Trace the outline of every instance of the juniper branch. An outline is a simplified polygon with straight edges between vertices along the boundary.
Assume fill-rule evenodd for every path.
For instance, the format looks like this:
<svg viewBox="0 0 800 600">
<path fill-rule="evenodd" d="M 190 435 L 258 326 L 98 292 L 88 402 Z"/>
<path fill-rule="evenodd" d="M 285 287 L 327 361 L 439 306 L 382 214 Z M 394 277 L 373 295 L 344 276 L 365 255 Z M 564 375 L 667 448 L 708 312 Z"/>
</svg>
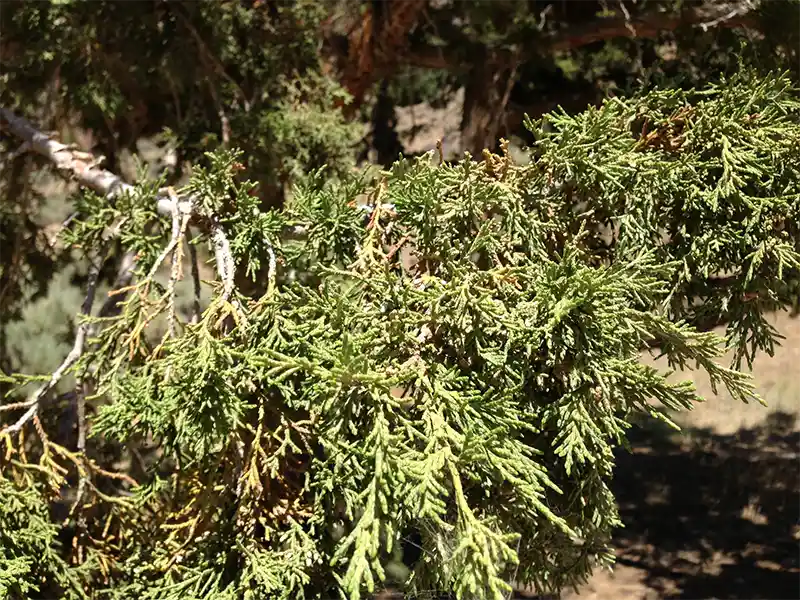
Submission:
<svg viewBox="0 0 800 600">
<path fill-rule="evenodd" d="M 37 415 L 40 401 L 56 386 L 63 377 L 77 362 L 82 356 L 90 325 L 86 318 L 90 315 L 94 302 L 100 269 L 107 250 L 103 248 L 96 263 L 92 263 L 90 267 L 87 285 L 87 292 L 80 313 L 83 317 L 78 326 L 73 346 L 71 350 L 62 363 L 53 373 L 48 381 L 37 389 L 27 401 L 3 407 L 0 410 L 9 410 L 15 408 L 25 408 L 29 409 L 14 423 L 0 430 L 0 436 L 17 432 L 28 422 Z"/>
<path fill-rule="evenodd" d="M 0 117 L 5 120 L 11 133 L 30 146 L 32 150 L 52 162 L 60 172 L 65 172 L 71 175 L 78 183 L 103 195 L 112 202 L 118 195 L 134 192 L 134 186 L 126 183 L 118 176 L 99 167 L 99 161 L 91 154 L 77 150 L 55 140 L 38 130 L 25 119 L 16 115 L 10 110 L 0 107 Z M 218 218 L 212 215 L 210 219 L 210 232 L 214 248 L 218 274 L 223 283 L 223 298 L 227 301 L 233 291 L 235 265 L 227 236 Z M 172 216 L 175 202 L 167 188 L 162 188 L 155 200 L 157 212 L 165 216 Z M 190 196 L 179 199 L 178 208 L 181 213 L 197 218 L 195 197 Z"/>
<path fill-rule="evenodd" d="M 673 31 L 683 26 L 697 27 L 706 30 L 712 27 L 758 29 L 764 26 L 758 20 L 756 3 L 745 0 L 733 6 L 713 3 L 688 9 L 681 14 L 675 15 L 662 12 L 647 12 L 637 15 L 623 15 L 606 18 L 560 30 L 543 36 L 528 48 L 528 52 L 548 53 L 573 50 L 596 42 L 622 38 L 653 38 L 665 32 Z M 457 54 L 447 47 L 419 45 L 395 61 L 381 64 L 381 74 L 386 75 L 404 65 L 411 65 L 419 68 L 457 70 L 461 64 Z M 491 59 L 498 69 L 510 67 L 514 61 L 513 52 L 495 51 Z"/>
</svg>

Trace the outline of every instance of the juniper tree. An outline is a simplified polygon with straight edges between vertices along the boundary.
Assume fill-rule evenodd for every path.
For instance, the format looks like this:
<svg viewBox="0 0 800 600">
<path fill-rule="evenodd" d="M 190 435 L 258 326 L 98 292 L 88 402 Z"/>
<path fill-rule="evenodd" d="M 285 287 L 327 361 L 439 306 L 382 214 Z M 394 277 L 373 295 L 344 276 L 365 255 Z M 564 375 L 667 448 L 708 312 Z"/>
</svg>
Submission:
<svg viewBox="0 0 800 600">
<path fill-rule="evenodd" d="M 446 163 L 437 154 L 398 160 L 389 171 L 329 179 L 321 169 L 296 185 L 284 207 L 265 210 L 251 192 L 242 152 L 222 148 L 211 153 L 178 190 L 150 180 L 131 186 L 4 108 L 4 129 L 83 185 L 62 239 L 92 264 L 74 347 L 54 375 L 5 374 L 12 392 L 0 409 L 0 588 L 6 597 L 125 598 L 364 598 L 385 584 L 389 562 L 412 540 L 422 551 L 400 584 L 411 597 L 433 589 L 464 598 L 502 598 L 512 578 L 544 592 L 582 583 L 595 567 L 613 563 L 610 535 L 621 523 L 610 485 L 616 449 L 637 413 L 664 420 L 702 400 L 691 385 L 641 361 L 642 350 L 665 353 L 672 368 L 695 366 L 741 402 L 759 401 L 748 375 L 717 361 L 728 346 L 748 360 L 756 350 L 771 352 L 778 334 L 764 321 L 766 312 L 789 306 L 798 275 L 799 111 L 796 90 L 784 74 L 763 78 L 744 70 L 730 80 L 695 91 L 652 90 L 629 100 L 613 99 L 577 115 L 556 113 L 526 124 L 536 139 L 528 165 L 515 164 L 507 151 Z M 128 284 L 98 298 L 97 275 L 115 238 L 132 257 Z M 187 320 L 175 310 L 175 285 L 185 276 L 210 289 L 210 300 Z M 202 284 L 191 246 L 206 243 L 217 278 Z M 235 276 L 263 274 L 263 294 L 250 298 L 237 287 Z M 55 395 L 52 387 L 68 372 L 77 382 L 71 394 Z M 729 324 L 725 340 L 702 328 L 721 319 Z"/>
<path fill-rule="evenodd" d="M 167 184 L 182 184 L 192 163 L 215 147 L 234 145 L 244 151 L 243 159 L 258 186 L 253 191 L 267 205 L 279 205 L 292 181 L 325 164 L 334 175 L 355 165 L 358 123 L 346 123 L 338 107 L 347 96 L 323 68 L 318 51 L 317 27 L 327 12 L 323 4 L 304 0 L 289 2 L 34 2 L 11 0 L 0 4 L 0 104 L 35 122 L 42 130 L 57 131 L 61 142 L 77 144 L 130 184 L 139 176 L 130 158 L 150 158 L 140 149 L 142 141 L 156 142 L 174 155 L 169 163 L 150 159 L 149 170 L 156 178 L 164 170 Z M 0 362 L 7 371 L 55 368 L 61 360 L 50 336 L 41 334 L 46 327 L 65 328 L 61 304 L 79 293 L 90 268 L 80 256 L 43 235 L 46 226 L 67 220 L 72 211 L 52 190 L 42 193 L 48 171 L 34 168 L 25 153 L 15 153 L 16 147 L 3 147 L 3 162 L 0 166 L 0 194 L 14 201 L 0 203 L 0 300 L 6 310 L 0 312 Z M 101 288 L 112 284 L 124 255 L 115 243 L 110 252 L 115 256 L 100 273 Z M 58 341 L 69 348 L 69 338 Z"/>
</svg>

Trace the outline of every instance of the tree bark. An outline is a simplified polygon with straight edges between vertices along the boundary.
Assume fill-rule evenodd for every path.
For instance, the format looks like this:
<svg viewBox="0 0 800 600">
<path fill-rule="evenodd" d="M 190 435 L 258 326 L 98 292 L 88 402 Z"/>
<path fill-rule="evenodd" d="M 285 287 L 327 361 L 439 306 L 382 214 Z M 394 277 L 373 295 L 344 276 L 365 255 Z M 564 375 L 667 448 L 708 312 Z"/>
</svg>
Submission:
<svg viewBox="0 0 800 600">
<path fill-rule="evenodd" d="M 474 157 L 480 157 L 484 149 L 492 150 L 497 142 L 511 91 L 516 78 L 516 66 L 498 69 L 495 62 L 491 60 L 478 60 L 473 63 L 465 88 L 464 105 L 461 125 L 462 147 Z"/>
<path fill-rule="evenodd" d="M 710 4 L 705 7 L 691 9 L 679 14 L 654 13 L 624 18 L 605 18 L 571 27 L 546 35 L 526 48 L 531 55 L 544 54 L 575 49 L 597 42 L 624 37 L 638 39 L 656 37 L 663 32 L 675 30 L 683 26 L 694 26 L 704 30 L 712 28 L 744 28 L 758 29 L 760 25 L 758 17 L 753 10 L 744 4 L 737 9 L 727 4 Z M 464 67 L 447 46 L 428 47 L 421 46 L 398 58 L 403 59 L 403 64 L 420 68 L 455 70 Z M 512 56 L 509 52 L 498 52 L 494 59 L 498 66 L 510 65 Z M 398 61 L 394 66 L 399 67 Z"/>
</svg>

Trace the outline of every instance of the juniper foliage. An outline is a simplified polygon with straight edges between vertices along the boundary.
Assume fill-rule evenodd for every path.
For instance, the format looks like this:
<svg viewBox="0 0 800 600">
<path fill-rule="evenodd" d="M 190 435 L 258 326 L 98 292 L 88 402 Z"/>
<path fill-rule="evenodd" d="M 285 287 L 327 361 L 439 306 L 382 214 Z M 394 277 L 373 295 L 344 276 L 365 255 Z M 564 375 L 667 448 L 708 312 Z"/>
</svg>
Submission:
<svg viewBox="0 0 800 600">
<path fill-rule="evenodd" d="M 386 584 L 388 563 L 411 541 L 423 550 L 402 585 L 411 596 L 438 589 L 461 598 L 504 598 L 512 578 L 544 592 L 582 583 L 598 564 L 611 564 L 610 535 L 621 523 L 609 484 L 632 417 L 641 413 L 670 422 L 670 411 L 690 409 L 699 400 L 692 386 L 640 361 L 642 350 L 658 348 L 676 366 L 697 366 L 741 402 L 758 400 L 748 376 L 717 361 L 728 343 L 744 358 L 773 346 L 776 336 L 763 319 L 766 311 L 787 306 L 798 275 L 798 108 L 796 89 L 779 73 L 763 79 L 744 70 L 732 79 L 699 91 L 653 91 L 630 100 L 614 99 L 574 117 L 558 113 L 528 124 L 537 141 L 529 165 L 515 165 L 508 153 L 444 164 L 433 155 L 400 161 L 380 176 L 330 180 L 321 172 L 297 185 L 285 208 L 263 212 L 242 175 L 239 152 L 218 150 L 179 193 L 194 197 L 198 221 L 223 223 L 240 272 L 267 273 L 263 295 L 252 299 L 212 282 L 212 299 L 194 323 L 173 313 L 171 284 L 161 285 L 154 276 L 170 248 L 172 225 L 153 209 L 154 184 L 140 186 L 113 205 L 86 193 L 67 239 L 96 262 L 108 231 L 124 219 L 123 245 L 139 251 L 138 276 L 117 316 L 92 320 L 93 340 L 72 370 L 88 391 L 86 452 L 74 451 L 48 437 L 46 414 L 59 406 L 52 397 L 41 400 L 41 418 L 2 436 L 0 507 L 22 498 L 41 516 L 46 502 L 73 509 L 64 528 L 73 538 L 72 566 L 66 568 L 54 549 L 53 524 L 13 526 L 13 570 L 29 573 L 35 556 L 42 593 L 67 593 L 76 580 L 87 597 L 161 599 L 364 598 Z M 710 320 L 729 322 L 727 341 L 700 328 Z M 150 324 L 159 313 L 175 324 L 156 334 Z M 14 377 L 21 393 L 31 378 Z M 9 425 L 19 410 L 0 413 Z"/>
<path fill-rule="evenodd" d="M 100 0 L 91 3 L 66 1 L 34 2 L 11 0 L 0 4 L 0 104 L 35 122 L 44 131 L 55 130 L 63 143 L 75 142 L 104 161 L 105 167 L 133 182 L 134 170 L 125 168 L 131 156 L 147 140 L 169 147 L 170 162 L 162 165 L 171 184 L 183 183 L 190 167 L 217 146 L 236 146 L 244 151 L 242 158 L 259 187 L 254 189 L 266 206 L 280 204 L 292 181 L 325 164 L 334 173 L 349 171 L 355 163 L 360 125 L 345 120 L 340 107 L 347 102 L 347 94 L 323 68 L 317 29 L 329 13 L 323 3 L 300 0 L 289 2 L 121 2 Z M 77 284 L 88 276 L 89 265 L 48 241 L 44 228 L 67 219 L 70 214 L 46 215 L 63 204 L 53 190 L 43 199 L 41 179 L 48 172 L 24 153 L 17 153 L 18 140 L 1 139 L 0 193 L 10 201 L 0 203 L 0 315 L 0 364 L 4 370 L 35 372 L 44 365 L 56 365 L 62 360 L 40 328 L 63 328 L 62 300 L 81 292 Z M 111 285 L 115 268 L 108 260 L 100 280 Z M 80 301 L 66 308 L 77 311 Z"/>
</svg>

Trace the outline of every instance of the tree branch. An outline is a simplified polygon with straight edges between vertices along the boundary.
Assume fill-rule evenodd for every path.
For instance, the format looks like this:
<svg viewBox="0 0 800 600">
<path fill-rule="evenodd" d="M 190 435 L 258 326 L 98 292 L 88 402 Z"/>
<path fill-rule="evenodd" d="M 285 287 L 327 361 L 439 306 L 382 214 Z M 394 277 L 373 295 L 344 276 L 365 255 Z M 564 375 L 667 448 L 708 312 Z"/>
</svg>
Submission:
<svg viewBox="0 0 800 600">
<path fill-rule="evenodd" d="M 113 201 L 117 196 L 134 190 L 133 186 L 124 182 L 121 177 L 99 167 L 101 160 L 96 159 L 92 154 L 81 151 L 52 139 L 47 135 L 39 131 L 23 118 L 0 106 L 0 117 L 7 122 L 9 131 L 16 137 L 29 146 L 30 150 L 44 157 L 54 164 L 59 171 L 68 173 L 80 184 L 100 194 Z M 164 216 L 172 215 L 172 201 L 166 194 L 157 198 L 157 211 Z M 191 201 L 185 201 L 187 208 L 191 211 Z"/>
<path fill-rule="evenodd" d="M 716 6 L 709 9 L 695 9 L 680 15 L 671 15 L 660 13 L 603 20 L 560 32 L 545 42 L 545 48 L 552 52 L 569 50 L 593 43 L 622 37 L 635 38 L 649 38 L 656 37 L 662 32 L 675 30 L 682 26 L 700 26 L 705 30 L 710 26 L 733 28 L 757 25 L 757 21 L 752 14 L 752 6 L 748 5 L 741 6 L 738 12 L 731 13 L 728 5 Z"/>
<path fill-rule="evenodd" d="M 732 8 L 731 4 L 721 4 L 689 10 L 681 14 L 654 13 L 637 16 L 632 15 L 615 18 L 606 18 L 561 30 L 545 36 L 538 42 L 527 47 L 529 52 L 550 53 L 575 49 L 597 42 L 620 38 L 653 38 L 666 31 L 673 31 L 682 26 L 697 26 L 705 31 L 713 27 L 735 28 L 744 27 L 758 29 L 759 25 L 753 4 L 744 2 Z M 446 48 L 429 46 L 417 49 L 404 56 L 404 63 L 415 67 L 434 69 L 451 69 L 459 67 L 461 61 L 455 56 L 446 54 Z M 504 51 L 497 53 L 495 61 L 502 65 L 508 64 L 511 59 L 511 52 Z M 394 68 L 401 66 L 395 63 Z"/>
<path fill-rule="evenodd" d="M 39 131 L 26 120 L 7 109 L 0 107 L 0 117 L 7 122 L 9 131 L 23 142 L 28 144 L 31 150 L 45 157 L 63 173 L 71 175 L 78 183 L 103 195 L 112 202 L 120 194 L 133 192 L 134 186 L 126 183 L 118 176 L 99 167 L 99 161 L 92 154 L 80 151 L 56 141 Z M 210 220 L 210 232 L 215 251 L 217 271 L 223 283 L 225 301 L 230 296 L 234 285 L 234 262 L 227 237 L 218 219 L 213 216 Z M 160 191 L 156 199 L 156 209 L 159 214 L 172 217 L 176 204 L 167 187 Z M 177 208 L 182 215 L 197 216 L 194 197 L 185 197 L 178 200 Z"/>
</svg>

